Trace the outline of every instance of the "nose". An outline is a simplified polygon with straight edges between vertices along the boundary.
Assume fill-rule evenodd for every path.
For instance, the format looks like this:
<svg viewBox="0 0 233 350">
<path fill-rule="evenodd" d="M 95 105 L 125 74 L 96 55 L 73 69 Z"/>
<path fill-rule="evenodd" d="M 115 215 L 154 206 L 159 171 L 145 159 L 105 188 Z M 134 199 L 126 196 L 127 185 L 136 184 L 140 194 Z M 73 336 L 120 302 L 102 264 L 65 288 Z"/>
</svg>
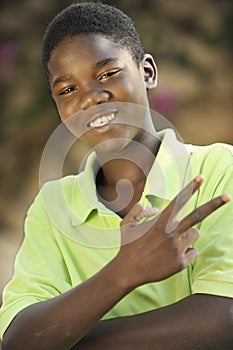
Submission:
<svg viewBox="0 0 233 350">
<path fill-rule="evenodd" d="M 107 91 L 103 90 L 99 91 L 100 90 L 91 90 L 89 91 L 84 93 L 80 101 L 80 109 L 83 110 L 84 110 L 92 106 L 99 104 L 104 103 L 109 101 L 111 97 L 111 93 Z"/>
</svg>

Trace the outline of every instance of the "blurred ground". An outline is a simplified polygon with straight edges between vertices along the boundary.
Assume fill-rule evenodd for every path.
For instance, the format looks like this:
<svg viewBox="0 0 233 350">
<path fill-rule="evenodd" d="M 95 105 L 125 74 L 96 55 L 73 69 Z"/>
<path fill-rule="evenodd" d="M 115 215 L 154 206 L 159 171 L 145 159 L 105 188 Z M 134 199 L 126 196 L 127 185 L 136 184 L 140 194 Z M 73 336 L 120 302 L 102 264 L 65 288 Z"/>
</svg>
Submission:
<svg viewBox="0 0 233 350">
<path fill-rule="evenodd" d="M 220 141 L 233 144 L 233 121 L 232 114 L 233 100 L 232 77 L 233 7 L 231 1 L 199 0 L 179 0 L 175 1 L 169 0 L 128 0 L 104 1 L 116 5 L 133 17 L 142 39 L 146 51 L 153 54 L 157 63 L 159 72 L 158 88 L 150 96 L 151 106 L 169 120 L 178 131 L 185 142 L 197 144 L 207 144 Z M 0 4 L 0 61 L 0 86 L 1 120 L 0 141 L 0 269 L 0 292 L 11 274 L 14 255 L 23 235 L 23 223 L 25 212 L 39 189 L 38 168 L 42 151 L 47 139 L 59 122 L 55 109 L 43 80 L 40 68 L 40 43 L 46 26 L 54 15 L 62 8 L 73 2 L 65 0 L 32 0 L 2 0 Z M 73 168 L 69 163 L 68 169 L 63 172 L 75 172 L 78 167 L 76 163 Z M 78 163 L 79 159 L 73 156 L 72 161 Z"/>
</svg>

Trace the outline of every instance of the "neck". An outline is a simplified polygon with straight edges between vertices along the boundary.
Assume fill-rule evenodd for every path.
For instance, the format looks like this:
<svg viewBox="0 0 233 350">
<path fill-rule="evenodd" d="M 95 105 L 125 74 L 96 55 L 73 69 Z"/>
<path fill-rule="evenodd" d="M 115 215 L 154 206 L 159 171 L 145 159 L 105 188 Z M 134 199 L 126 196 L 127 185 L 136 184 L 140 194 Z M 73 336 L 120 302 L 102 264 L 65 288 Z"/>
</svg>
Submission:
<svg viewBox="0 0 233 350">
<path fill-rule="evenodd" d="M 160 143 L 159 139 L 155 135 L 149 134 L 144 135 L 138 140 L 131 141 L 124 149 L 116 153 L 112 154 L 97 154 L 99 160 L 101 165 L 102 173 L 102 182 L 101 180 L 103 186 L 114 186 L 121 180 L 128 180 L 134 187 L 139 183 L 144 182 L 153 164 L 159 149 Z"/>
<path fill-rule="evenodd" d="M 159 149 L 160 143 L 156 136 L 147 135 L 149 136 L 142 141 L 138 142 L 131 142 L 123 151 L 113 155 L 97 155 L 101 163 L 101 169 L 97 177 L 97 190 L 99 198 L 105 205 L 122 217 L 126 215 L 136 202 L 137 203 L 140 199 L 144 189 L 147 176 L 152 166 Z"/>
</svg>

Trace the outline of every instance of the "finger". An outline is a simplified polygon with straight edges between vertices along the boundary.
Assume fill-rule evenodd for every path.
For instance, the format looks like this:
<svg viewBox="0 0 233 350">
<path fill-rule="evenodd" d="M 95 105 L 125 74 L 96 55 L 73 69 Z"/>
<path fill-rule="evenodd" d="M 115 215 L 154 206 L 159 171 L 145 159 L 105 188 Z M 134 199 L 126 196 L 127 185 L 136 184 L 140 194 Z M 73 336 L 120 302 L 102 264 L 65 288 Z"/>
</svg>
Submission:
<svg viewBox="0 0 233 350">
<path fill-rule="evenodd" d="M 161 215 L 166 217 L 164 219 L 168 220 L 176 217 L 178 213 L 182 208 L 188 201 L 192 196 L 200 187 L 204 181 L 204 177 L 202 175 L 198 175 L 179 193 L 165 209 L 161 214 Z"/>
<path fill-rule="evenodd" d="M 181 248 L 185 251 L 198 239 L 200 234 L 198 229 L 196 228 L 191 228 L 188 230 L 180 236 Z"/>
<path fill-rule="evenodd" d="M 158 214 L 159 213 L 159 209 L 155 207 L 144 207 L 144 209 L 140 212 L 138 216 L 135 217 L 135 220 L 138 222 L 145 218 L 153 217 L 154 216 Z"/>
<path fill-rule="evenodd" d="M 121 222 L 121 225 L 129 224 L 130 223 L 135 222 L 138 220 L 136 219 L 144 209 L 144 206 L 139 203 L 136 203 L 133 207 L 124 218 Z"/>
<path fill-rule="evenodd" d="M 177 229 L 181 233 L 186 231 L 191 227 L 202 221 L 212 213 L 223 205 L 230 201 L 231 197 L 229 194 L 223 194 L 219 196 L 218 196 L 206 203 L 197 208 L 193 211 L 180 222 Z"/>
<path fill-rule="evenodd" d="M 188 266 L 197 258 L 199 253 L 198 250 L 199 249 L 193 248 L 188 248 L 186 252 L 185 251 L 185 255 L 184 268 Z"/>
</svg>

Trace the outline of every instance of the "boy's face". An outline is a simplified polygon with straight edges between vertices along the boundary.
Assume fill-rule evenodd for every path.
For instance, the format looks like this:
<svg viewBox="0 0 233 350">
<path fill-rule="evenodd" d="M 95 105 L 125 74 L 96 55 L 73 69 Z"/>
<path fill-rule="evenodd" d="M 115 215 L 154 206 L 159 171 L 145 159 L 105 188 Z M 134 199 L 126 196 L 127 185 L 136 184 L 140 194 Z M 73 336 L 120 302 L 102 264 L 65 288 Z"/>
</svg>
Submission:
<svg viewBox="0 0 233 350">
<path fill-rule="evenodd" d="M 48 64 L 50 83 L 53 98 L 55 102 L 61 118 L 63 121 L 76 114 L 81 111 L 82 115 L 87 114 L 81 119 L 85 124 L 87 134 L 86 139 L 92 146 L 96 143 L 100 143 L 105 139 L 114 138 L 135 138 L 140 129 L 135 127 L 124 125 L 124 115 L 117 110 L 117 107 L 113 107 L 114 103 L 125 102 L 146 107 L 148 107 L 147 88 L 155 86 L 155 70 L 151 56 L 147 55 L 145 59 L 141 62 L 138 68 L 129 50 L 121 47 L 105 37 L 98 35 L 81 35 L 71 38 L 67 38 L 62 41 L 54 51 Z M 86 112 L 93 110 L 93 114 Z"/>
</svg>

